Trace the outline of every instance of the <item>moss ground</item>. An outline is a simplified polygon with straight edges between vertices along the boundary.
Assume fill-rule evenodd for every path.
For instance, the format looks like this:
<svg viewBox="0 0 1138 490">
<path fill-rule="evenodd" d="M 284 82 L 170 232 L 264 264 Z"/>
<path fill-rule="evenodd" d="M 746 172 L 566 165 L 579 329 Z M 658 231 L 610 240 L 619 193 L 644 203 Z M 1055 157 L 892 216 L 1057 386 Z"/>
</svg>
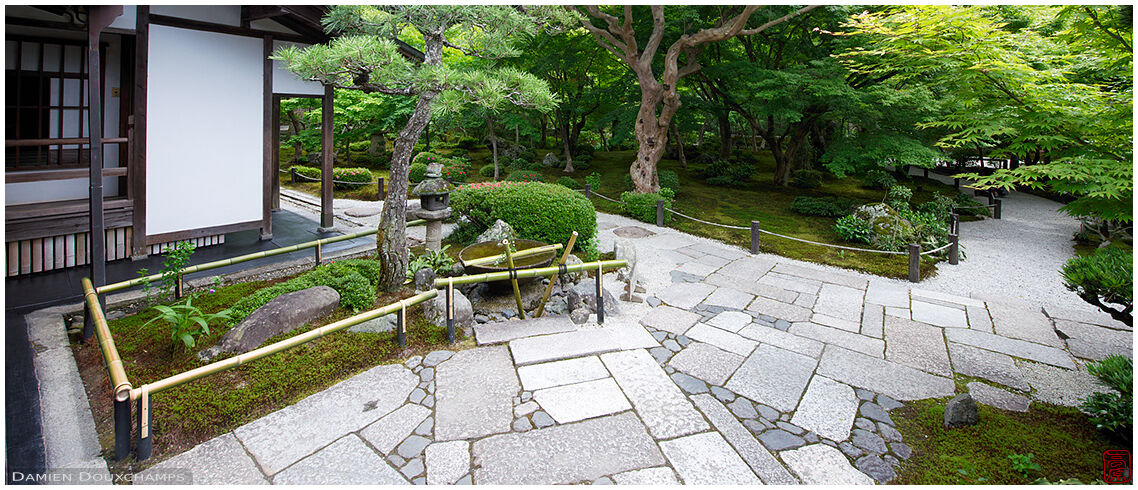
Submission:
<svg viewBox="0 0 1138 490">
<path fill-rule="evenodd" d="M 243 366 L 181 385 L 153 396 L 152 407 L 155 434 L 154 457 L 146 465 L 164 459 L 327 388 L 336 383 L 377 365 L 398 362 L 432 350 L 462 348 L 470 343 L 461 338 L 457 345 L 446 345 L 445 329 L 432 326 L 421 318 L 421 309 L 415 308 L 408 311 L 407 348 L 399 349 L 393 332 L 375 334 L 339 332 Z M 213 327 L 209 335 L 199 338 L 197 348 L 187 349 L 173 346 L 167 325 L 161 321 L 143 326 L 156 314 L 151 308 L 109 323 L 130 379 L 136 384 L 153 381 L 203 365 L 195 355 L 197 351 L 216 342 L 228 329 Z M 93 340 L 73 346 L 95 418 L 100 440 L 113 471 L 138 470 L 145 466 L 131 456 L 120 462 L 113 461 L 113 414 L 109 383 L 99 349 Z M 206 312 L 220 311 L 244 296 L 270 283 L 250 282 L 221 287 L 215 293 L 202 294 L 193 304 Z M 354 312 L 340 308 L 316 323 L 270 339 L 271 343 L 308 331 L 312 328 L 351 316 Z M 376 306 L 382 306 L 413 294 L 409 292 L 376 295 Z"/>
<path fill-rule="evenodd" d="M 1008 412 L 980 404 L 980 421 L 976 426 L 945 430 L 943 423 L 944 404 L 948 399 L 911 402 L 891 414 L 907 444 L 913 449 L 913 454 L 902 466 L 895 484 L 1026 484 L 1042 476 L 1053 482 L 1062 479 L 1076 478 L 1085 483 L 1092 483 L 1102 478 L 1102 451 L 1109 449 L 1131 449 L 1131 444 L 1107 439 L 1077 409 L 1034 403 L 1028 413 Z M 1032 461 L 1040 466 L 1041 470 L 1022 473 L 1014 469 L 1009 456 L 1014 454 L 1033 455 Z"/>
</svg>

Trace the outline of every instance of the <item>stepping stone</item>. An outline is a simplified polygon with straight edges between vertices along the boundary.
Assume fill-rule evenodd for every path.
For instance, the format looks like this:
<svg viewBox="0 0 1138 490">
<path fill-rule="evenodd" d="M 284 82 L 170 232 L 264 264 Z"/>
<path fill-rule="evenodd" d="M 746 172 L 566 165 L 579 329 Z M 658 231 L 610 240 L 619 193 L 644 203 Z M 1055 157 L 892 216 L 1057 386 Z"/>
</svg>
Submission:
<svg viewBox="0 0 1138 490">
<path fill-rule="evenodd" d="M 995 334 L 1006 337 L 1024 340 L 1054 347 L 1061 348 L 1065 346 L 1063 342 L 1056 334 L 1049 319 L 1039 309 L 1028 309 L 1014 307 L 999 303 L 989 303 L 988 308 L 992 318 Z"/>
<path fill-rule="evenodd" d="M 813 309 L 815 316 L 819 314 L 839 319 L 860 318 L 866 290 L 853 288 L 832 284 L 823 284 Z M 857 327 L 853 331 L 858 331 Z"/>
<path fill-rule="evenodd" d="M 968 391 L 976 402 L 1006 410 L 1020 412 L 1027 412 L 1031 403 L 1028 398 L 997 388 L 978 382 L 971 382 L 967 384 Z"/>
<path fill-rule="evenodd" d="M 912 288 L 911 295 L 914 300 L 919 299 L 926 300 L 930 300 L 950 303 L 964 307 L 970 306 L 984 308 L 985 306 L 984 302 L 978 299 L 955 295 L 934 291 Z"/>
<path fill-rule="evenodd" d="M 798 482 L 750 432 L 718 401 L 707 395 L 695 395 L 690 398 L 704 414 L 714 427 L 738 453 L 756 475 L 767 485 L 790 485 Z"/>
<path fill-rule="evenodd" d="M 812 314 L 811 310 L 788 303 L 773 300 L 762 297 L 756 297 L 746 309 L 750 311 L 780 319 L 786 320 L 792 322 L 808 320 Z"/>
<path fill-rule="evenodd" d="M 700 323 L 689 329 L 685 335 L 694 340 L 710 344 L 727 351 L 741 356 L 745 356 L 750 354 L 757 344 L 756 342 L 736 334 Z"/>
<path fill-rule="evenodd" d="M 1075 369 L 1076 367 L 1071 357 L 1066 351 L 1059 349 L 1021 340 L 1013 339 L 976 330 L 967 329 L 946 329 L 945 334 L 948 341 L 964 344 L 1009 355 L 1014 357 L 1036 361 L 1068 369 Z"/>
<path fill-rule="evenodd" d="M 612 476 L 612 480 L 619 485 L 678 485 L 680 484 L 674 472 L 669 467 L 659 467 L 634 470 L 617 474 Z"/>
<path fill-rule="evenodd" d="M 519 366 L 585 356 L 618 350 L 619 347 L 610 332 L 603 329 L 588 329 L 570 332 L 532 337 L 510 341 L 509 350 L 513 356 L 514 362 Z"/>
<path fill-rule="evenodd" d="M 705 382 L 699 379 L 683 373 L 675 372 L 671 372 L 670 377 L 677 386 L 684 392 L 690 394 L 706 393 L 709 392 L 709 388 Z"/>
<path fill-rule="evenodd" d="M 817 364 L 816 359 L 766 344 L 761 344 L 744 362 L 736 372 L 728 381 L 725 388 L 759 403 L 767 405 L 781 411 L 790 411 L 795 408 Z"/>
<path fill-rule="evenodd" d="M 788 275 L 776 272 L 768 272 L 756 281 L 760 284 L 805 294 L 817 295 L 822 285 L 821 281 Z"/>
<path fill-rule="evenodd" d="M 706 430 L 708 425 L 676 385 L 645 350 L 632 350 L 601 355 L 601 359 L 654 437 L 658 439 L 667 439 Z"/>
<path fill-rule="evenodd" d="M 701 319 L 701 315 L 666 305 L 661 305 L 656 307 L 652 310 L 640 320 L 641 324 L 647 327 L 679 335 L 685 332 Z"/>
<path fill-rule="evenodd" d="M 1031 395 L 1033 399 L 1047 403 L 1075 407 L 1081 405 L 1081 400 L 1086 398 L 1095 392 L 1105 392 L 1110 390 L 1095 377 L 1083 371 L 1062 369 L 1042 364 L 1020 361 L 1019 365 L 1027 381 L 1033 389 Z"/>
<path fill-rule="evenodd" d="M 660 448 L 685 485 L 757 485 L 762 483 L 746 463 L 717 432 L 708 432 L 666 441 L 660 443 Z"/>
<path fill-rule="evenodd" d="M 706 343 L 697 342 L 690 345 L 672 358 L 668 364 L 679 371 L 700 379 L 712 385 L 723 385 L 734 371 L 742 364 L 744 357 L 724 351 Z"/>
<path fill-rule="evenodd" d="M 619 237 L 624 238 L 637 239 L 650 237 L 656 235 L 656 233 L 638 226 L 625 226 L 613 230 L 613 234 Z"/>
<path fill-rule="evenodd" d="M 963 309 L 954 308 L 926 302 L 913 299 L 911 308 L 913 320 L 931 325 L 943 327 L 968 328 L 968 324 L 966 314 Z"/>
<path fill-rule="evenodd" d="M 712 266 L 717 269 L 722 267 L 730 263 L 730 260 L 719 257 L 711 254 L 707 254 L 702 256 L 695 259 L 697 262 Z"/>
<path fill-rule="evenodd" d="M 741 258 L 748 257 L 748 254 L 740 249 L 727 245 L 716 242 L 712 243 L 698 243 L 689 247 L 693 250 L 702 252 L 706 254 L 715 256 L 733 261 Z"/>
<path fill-rule="evenodd" d="M 607 378 L 598 380 L 538 390 L 534 392 L 534 398 L 547 413 L 558 423 L 563 424 L 628 410 L 632 408 L 613 379 Z"/>
<path fill-rule="evenodd" d="M 623 350 L 628 350 L 642 348 L 654 348 L 660 345 L 646 329 L 637 323 L 633 315 L 619 315 L 606 318 L 606 323 L 599 329 L 609 334 L 618 349 Z"/>
<path fill-rule="evenodd" d="M 728 308 L 740 309 L 741 310 L 747 307 L 755 296 L 729 287 L 719 287 L 704 300 L 702 304 L 713 306 L 720 306 Z"/>
<path fill-rule="evenodd" d="M 951 377 L 953 372 L 946 348 L 942 329 L 913 321 L 889 316 L 885 321 L 886 359 L 908 365 L 930 373 L 942 376 Z"/>
<path fill-rule="evenodd" d="M 359 437 L 350 434 L 280 472 L 274 476 L 273 483 L 277 485 L 384 485 L 407 484 L 406 480 L 381 457 L 365 445 Z M 192 471 L 197 472 L 196 466 Z"/>
<path fill-rule="evenodd" d="M 810 485 L 874 485 L 874 480 L 853 467 L 842 453 L 838 449 L 822 444 L 815 444 L 793 450 L 780 452 L 782 459 L 793 472 L 799 476 L 803 484 Z"/>
<path fill-rule="evenodd" d="M 899 308 L 887 306 L 885 308 L 885 316 L 891 316 L 900 318 L 911 319 L 911 311 L 907 308 Z"/>
<path fill-rule="evenodd" d="M 764 344 L 768 344 L 815 358 L 820 357 L 824 347 L 823 343 L 812 339 L 791 334 L 775 328 L 752 324 L 737 332 L 742 336 Z"/>
<path fill-rule="evenodd" d="M 478 345 L 485 345 L 503 343 L 516 339 L 546 334 L 576 331 L 576 326 L 567 316 L 555 316 L 502 322 L 475 324 L 473 328 Z"/>
<path fill-rule="evenodd" d="M 378 366 L 337 384 L 330 388 L 238 428 L 233 432 L 266 473 L 274 474 L 345 435 L 359 430 L 401 406 L 420 379 L 400 364 Z M 328 413 L 335 413 L 336 417 L 327 417 Z"/>
<path fill-rule="evenodd" d="M 1133 333 L 1111 329 L 1073 321 L 1060 319 L 1055 321 L 1056 329 L 1067 337 L 1066 343 L 1071 353 L 1077 357 L 1094 360 L 1100 360 L 1112 354 L 1119 354 L 1128 357 L 1132 357 Z"/>
<path fill-rule="evenodd" d="M 375 216 L 380 213 L 382 209 L 379 207 L 356 207 L 354 208 L 350 208 L 345 211 L 345 214 L 352 217 L 361 217 L 359 218 Z"/>
<path fill-rule="evenodd" d="M 497 435 L 474 442 L 472 447 L 474 483 L 498 485 L 541 485 L 589 482 L 605 476 L 632 470 L 662 466 L 665 462 L 663 455 L 634 413 L 624 413 L 575 423 L 517 433 Z"/>
<path fill-rule="evenodd" d="M 657 293 L 656 296 L 666 304 L 675 307 L 683 309 L 689 309 L 693 308 L 700 303 L 717 288 L 708 284 L 698 283 L 676 283 Z"/>
<path fill-rule="evenodd" d="M 711 274 L 717 270 L 717 268 L 709 265 L 693 261 L 686 263 L 675 270 L 703 278 Z"/>
<path fill-rule="evenodd" d="M 1044 306 L 1043 309 L 1050 318 L 1057 320 L 1067 320 L 1107 327 L 1111 329 L 1127 331 L 1132 331 L 1133 328 L 1110 318 L 1106 314 L 1093 309 L 1095 317 L 1091 317 L 1086 310 L 1075 309 L 1057 306 Z"/>
<path fill-rule="evenodd" d="M 779 451 L 787 449 L 791 449 L 803 446 L 806 442 L 803 438 L 781 429 L 777 429 L 764 432 L 758 436 L 758 437 L 767 448 L 773 451 Z"/>
<path fill-rule="evenodd" d="M 876 421 L 890 425 L 895 425 L 888 412 L 883 406 L 875 403 L 865 403 L 861 405 L 859 412 L 864 418 L 865 424 L 859 424 L 859 428 L 870 431 L 874 431 L 876 426 L 870 421 Z"/>
<path fill-rule="evenodd" d="M 754 277 L 761 276 L 762 272 L 751 274 L 743 274 L 738 271 L 734 270 L 735 265 L 731 264 L 704 279 L 705 283 L 717 286 L 733 288 L 743 292 L 787 303 L 795 302 L 801 293 L 754 281 Z"/>
<path fill-rule="evenodd" d="M 427 473 L 427 483 L 431 485 L 447 485 L 455 483 L 470 471 L 470 444 L 466 441 L 452 441 L 432 444 L 425 449 L 425 462 Z"/>
<path fill-rule="evenodd" d="M 814 313 L 811 317 L 811 322 L 817 324 L 831 327 L 854 333 L 860 333 L 860 322 L 830 316 L 818 313 Z M 860 318 L 861 313 L 859 308 L 856 318 Z"/>
<path fill-rule="evenodd" d="M 743 328 L 754 321 L 753 317 L 746 313 L 738 311 L 725 311 L 718 314 L 706 323 L 721 329 L 736 333 Z"/>
<path fill-rule="evenodd" d="M 853 429 L 851 441 L 855 446 L 872 454 L 882 454 L 887 452 L 887 447 L 883 439 L 876 434 L 862 429 Z"/>
<path fill-rule="evenodd" d="M 952 379 L 931 375 L 907 366 L 845 349 L 831 347 L 826 349 L 821 358 L 818 368 L 818 373 L 849 385 L 866 389 L 900 400 L 914 400 L 949 396 L 955 392 L 955 385 Z"/>
<path fill-rule="evenodd" d="M 269 484 L 253 460 L 232 433 L 226 433 L 137 473 L 136 481 L 142 482 L 146 481 L 159 482 L 171 472 L 192 468 L 192 480 L 183 483 L 198 485 L 225 484 L 240 485 Z"/>
<path fill-rule="evenodd" d="M 987 309 L 982 306 L 969 306 L 965 308 L 968 320 L 969 328 L 989 333 L 994 333 L 992 321 Z"/>
<path fill-rule="evenodd" d="M 816 433 L 822 437 L 836 441 L 848 439 L 858 408 L 858 398 L 851 387 L 822 376 L 814 376 L 811 381 L 791 420 L 791 423 Z"/>
<path fill-rule="evenodd" d="M 1024 376 L 1011 356 L 967 345 L 952 342 L 948 342 L 948 349 L 955 372 L 968 376 L 983 378 L 1007 386 L 1024 391 L 1029 391 L 1030 387 L 1026 381 Z"/>
<path fill-rule="evenodd" d="M 605 378 L 610 375 L 597 356 L 585 357 L 518 367 L 517 372 L 524 389 L 530 391 Z"/>
<path fill-rule="evenodd" d="M 874 455 L 866 455 L 856 461 L 855 465 L 859 470 L 875 479 L 879 482 L 884 483 L 893 479 L 896 475 L 892 467 L 879 457 Z"/>
<path fill-rule="evenodd" d="M 458 352 L 452 358 L 438 366 L 436 375 L 435 440 L 440 442 L 461 439 L 471 439 L 509 431 L 514 418 L 512 399 L 521 388 L 507 349 L 503 346 L 472 349 Z"/>
<path fill-rule="evenodd" d="M 868 303 L 890 307 L 903 308 L 908 308 L 910 300 L 909 292 L 908 288 L 877 280 L 870 280 L 866 292 L 865 301 Z"/>
<path fill-rule="evenodd" d="M 860 329 L 860 334 L 876 338 L 883 338 L 884 312 L 884 307 L 879 305 L 867 303 L 864 308 L 861 320 Z"/>
<path fill-rule="evenodd" d="M 821 342 L 856 351 L 876 357 L 884 357 L 884 351 L 885 343 L 881 340 L 842 330 L 807 322 L 798 322 L 791 325 L 788 332 L 795 335 L 814 339 Z"/>
<path fill-rule="evenodd" d="M 406 404 L 398 409 L 363 429 L 359 434 L 370 444 L 384 454 L 391 454 L 395 447 L 408 436 L 431 415 L 431 410 L 418 404 Z"/>
<path fill-rule="evenodd" d="M 836 284 L 853 288 L 865 290 L 867 287 L 868 281 L 852 275 L 834 272 L 833 269 L 824 271 L 784 262 L 779 262 L 771 271 L 803 278 L 812 279 L 826 283 Z"/>
</svg>

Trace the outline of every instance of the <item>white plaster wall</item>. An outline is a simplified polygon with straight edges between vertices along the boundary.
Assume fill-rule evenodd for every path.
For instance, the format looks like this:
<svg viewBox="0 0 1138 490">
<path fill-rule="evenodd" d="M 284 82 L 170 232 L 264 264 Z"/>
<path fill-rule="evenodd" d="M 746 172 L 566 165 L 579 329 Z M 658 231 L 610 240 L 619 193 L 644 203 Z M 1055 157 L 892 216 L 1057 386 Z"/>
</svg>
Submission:
<svg viewBox="0 0 1138 490">
<path fill-rule="evenodd" d="M 273 92 L 277 94 L 298 94 L 322 96 L 325 91 L 321 83 L 302 79 L 286 68 L 286 64 L 280 60 L 273 60 Z M 274 41 L 274 52 L 284 47 L 291 46 L 297 46 L 302 48 L 308 46 L 302 44 L 280 41 Z"/>
<path fill-rule="evenodd" d="M 149 47 L 147 174 L 147 231 L 149 235 L 259 220 L 262 210 L 263 43 L 261 39 L 151 25 Z"/>
<path fill-rule="evenodd" d="M 233 26 L 240 26 L 241 20 L 241 5 L 152 5 L 149 13 Z"/>
<path fill-rule="evenodd" d="M 123 13 L 112 22 L 109 27 L 133 30 L 136 28 L 137 5 L 123 5 Z"/>
</svg>

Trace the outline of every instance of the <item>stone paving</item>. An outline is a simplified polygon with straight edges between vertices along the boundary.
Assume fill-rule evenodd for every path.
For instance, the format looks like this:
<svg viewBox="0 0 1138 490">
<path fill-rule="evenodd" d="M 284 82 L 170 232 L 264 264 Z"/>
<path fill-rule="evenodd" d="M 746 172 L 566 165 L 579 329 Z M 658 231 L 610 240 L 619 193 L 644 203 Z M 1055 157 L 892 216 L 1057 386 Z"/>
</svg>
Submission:
<svg viewBox="0 0 1138 490">
<path fill-rule="evenodd" d="M 442 350 L 398 364 L 377 367 L 148 469 L 189 467 L 197 483 L 510 484 L 604 483 L 609 484 L 867 484 L 888 482 L 912 452 L 895 428 L 892 412 L 907 401 L 971 392 L 979 403 L 1025 412 L 1033 401 L 1071 405 L 1100 386 L 1085 370 L 1085 361 L 1131 351 L 1133 333 L 1086 321 L 1081 316 L 989 297 L 981 299 L 923 290 L 905 283 L 745 251 L 708 240 L 614 216 L 599 215 L 601 250 L 612 250 L 619 228 L 629 232 L 641 258 L 636 276 L 647 292 L 643 302 L 622 302 L 604 324 L 575 325 L 561 318 L 476 324 L 477 347 L 455 353 Z M 604 276 L 609 291 L 620 289 L 615 273 Z"/>
</svg>

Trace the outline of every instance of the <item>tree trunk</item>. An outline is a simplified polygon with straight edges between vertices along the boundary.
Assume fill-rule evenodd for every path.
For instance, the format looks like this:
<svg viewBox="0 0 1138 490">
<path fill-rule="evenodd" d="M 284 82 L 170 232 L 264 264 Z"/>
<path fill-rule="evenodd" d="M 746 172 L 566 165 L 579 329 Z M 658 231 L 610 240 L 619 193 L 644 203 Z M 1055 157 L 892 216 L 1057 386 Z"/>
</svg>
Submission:
<svg viewBox="0 0 1138 490">
<path fill-rule="evenodd" d="M 351 156 L 351 150 L 350 146 L 351 142 L 349 138 L 345 138 L 345 147 L 344 147 L 346 155 L 346 164 L 349 165 L 352 163 Z"/>
<path fill-rule="evenodd" d="M 545 115 L 540 116 L 540 147 L 543 149 L 547 148 L 548 144 L 547 137 L 547 119 Z"/>
<path fill-rule="evenodd" d="M 751 125 L 750 137 L 751 143 L 751 149 L 753 153 L 758 153 L 759 149 L 759 138 L 755 129 L 753 125 Z"/>
<path fill-rule="evenodd" d="M 519 126 L 515 124 L 515 146 L 520 146 L 520 137 Z"/>
<path fill-rule="evenodd" d="M 499 170 L 497 142 L 495 134 L 493 122 L 489 111 L 487 111 L 486 116 L 487 127 L 492 151 L 492 157 L 494 168 L 493 180 L 496 181 L 499 179 Z"/>
<path fill-rule="evenodd" d="M 430 145 L 431 137 L 429 122 L 425 125 L 425 146 L 424 151 L 430 151 L 431 147 Z"/>
<path fill-rule="evenodd" d="M 721 112 L 717 117 L 720 134 L 720 148 L 719 155 L 721 159 L 726 160 L 730 158 L 732 146 L 732 136 L 729 116 L 730 112 Z"/>
<path fill-rule="evenodd" d="M 677 156 L 682 168 L 686 170 L 687 168 L 687 162 L 680 131 L 677 126 L 673 126 L 673 131 L 676 145 L 677 149 Z"/>
<path fill-rule="evenodd" d="M 569 129 L 567 119 L 560 124 L 561 137 L 564 155 L 566 163 L 565 167 L 563 168 L 563 172 L 569 173 L 574 171 L 572 156 L 570 145 Z"/>
<path fill-rule="evenodd" d="M 656 169 L 666 150 L 667 137 L 671 119 L 680 106 L 680 98 L 674 93 L 668 93 L 651 76 L 639 76 L 642 93 L 641 105 L 634 128 L 638 143 L 637 158 L 630 167 L 630 175 L 636 193 L 651 193 L 660 190 Z M 662 106 L 658 117 L 656 110 L 657 106 Z"/>
<path fill-rule="evenodd" d="M 706 124 L 706 120 L 701 122 L 700 128 L 697 134 L 697 139 L 696 146 L 702 149 L 703 143 L 704 143 Z"/>
</svg>

